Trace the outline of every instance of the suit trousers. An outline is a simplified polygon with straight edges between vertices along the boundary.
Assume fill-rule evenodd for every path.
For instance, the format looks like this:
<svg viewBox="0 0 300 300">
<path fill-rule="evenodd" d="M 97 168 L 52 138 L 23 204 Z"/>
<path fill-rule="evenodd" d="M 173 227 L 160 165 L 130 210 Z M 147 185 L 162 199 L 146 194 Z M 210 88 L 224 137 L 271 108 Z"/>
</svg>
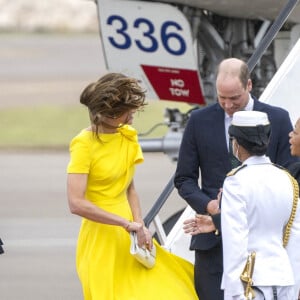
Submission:
<svg viewBox="0 0 300 300">
<path fill-rule="evenodd" d="M 221 291 L 221 286 L 223 267 L 223 259 L 222 246 L 218 244 L 218 246 L 208 250 L 195 250 L 195 259 L 194 272 L 195 288 L 198 296 L 200 300 L 224 300 L 224 294 L 222 289 Z"/>
</svg>

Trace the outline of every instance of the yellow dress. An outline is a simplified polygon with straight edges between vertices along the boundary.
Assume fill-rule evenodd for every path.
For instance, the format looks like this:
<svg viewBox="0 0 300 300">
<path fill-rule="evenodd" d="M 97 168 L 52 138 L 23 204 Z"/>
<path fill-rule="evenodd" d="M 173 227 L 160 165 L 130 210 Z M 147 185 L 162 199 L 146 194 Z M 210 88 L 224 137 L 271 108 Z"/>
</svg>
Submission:
<svg viewBox="0 0 300 300">
<path fill-rule="evenodd" d="M 76 260 L 77 271 L 81 282 L 85 300 L 194 300 L 198 299 L 194 289 L 193 274 L 193 265 L 185 260 L 166 251 L 155 242 L 157 247 L 157 256 L 156 263 L 153 269 L 146 269 L 129 253 L 130 239 L 128 232 L 121 227 L 94 222 L 83 218 L 78 238 Z M 141 149 L 137 141 L 136 131 L 130 126 L 126 125 L 120 128 L 118 133 L 100 135 L 101 141 L 97 140 L 91 131 L 83 130 L 70 143 L 70 160 L 67 171 L 69 173 L 80 173 L 89 174 L 86 193 L 86 199 L 103 209 L 121 216 L 132 221 L 132 215 L 126 195 L 126 190 L 134 175 L 135 164 L 143 162 L 143 157 Z"/>
</svg>

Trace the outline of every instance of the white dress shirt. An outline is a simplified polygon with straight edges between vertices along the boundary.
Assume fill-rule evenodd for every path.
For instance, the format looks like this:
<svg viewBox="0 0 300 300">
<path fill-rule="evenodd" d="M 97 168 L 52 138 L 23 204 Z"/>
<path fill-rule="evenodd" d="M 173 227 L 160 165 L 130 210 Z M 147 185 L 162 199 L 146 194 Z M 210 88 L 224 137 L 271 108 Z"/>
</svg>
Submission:
<svg viewBox="0 0 300 300">
<path fill-rule="evenodd" d="M 226 140 L 228 149 L 229 151 L 229 137 L 228 130 L 230 125 L 232 121 L 232 116 L 229 116 L 225 111 L 225 116 L 224 120 L 225 124 L 225 132 Z M 249 93 L 249 98 L 248 102 L 246 106 L 243 110 L 248 111 L 253 111 L 254 101 L 250 94 Z"/>
</svg>

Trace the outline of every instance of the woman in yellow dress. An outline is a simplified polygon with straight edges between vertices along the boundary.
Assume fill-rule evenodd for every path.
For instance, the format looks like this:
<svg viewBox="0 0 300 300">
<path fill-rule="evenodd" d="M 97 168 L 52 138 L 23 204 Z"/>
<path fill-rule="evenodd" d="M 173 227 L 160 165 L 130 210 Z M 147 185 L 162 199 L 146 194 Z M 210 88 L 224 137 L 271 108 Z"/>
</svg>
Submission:
<svg viewBox="0 0 300 300">
<path fill-rule="evenodd" d="M 193 274 L 193 266 L 185 260 L 166 251 L 153 240 L 149 229 L 144 226 L 140 205 L 133 178 L 136 164 L 143 162 L 143 155 L 137 139 L 137 131 L 131 127 L 134 113 L 145 106 L 145 93 L 134 79 L 118 73 L 109 73 L 85 88 L 80 97 L 80 102 L 88 108 L 92 126 L 81 131 L 70 143 L 70 161 L 67 168 L 68 175 L 67 184 L 68 201 L 71 212 L 82 217 L 82 223 L 79 234 L 77 248 L 76 261 L 77 271 L 80 279 L 85 300 L 164 300 L 168 299 L 177 300 L 198 300 L 194 289 Z M 144 246 L 151 250 L 154 242 L 157 248 L 156 265 L 151 269 L 147 269 L 134 258 L 129 252 L 131 231 L 136 231 L 139 246 Z"/>
</svg>

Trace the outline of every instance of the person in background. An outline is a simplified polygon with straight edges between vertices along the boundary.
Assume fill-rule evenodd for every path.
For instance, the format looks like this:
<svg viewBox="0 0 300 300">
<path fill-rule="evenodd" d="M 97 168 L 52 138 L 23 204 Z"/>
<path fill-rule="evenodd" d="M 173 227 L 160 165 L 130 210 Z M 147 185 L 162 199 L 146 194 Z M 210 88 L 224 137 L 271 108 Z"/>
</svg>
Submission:
<svg viewBox="0 0 300 300">
<path fill-rule="evenodd" d="M 289 142 L 291 146 L 290 147 L 291 154 L 294 156 L 300 157 L 300 117 L 296 122 L 294 129 L 289 133 Z"/>
<path fill-rule="evenodd" d="M 298 157 L 300 157 L 300 117 L 296 122 L 294 130 L 292 130 L 289 134 L 290 139 L 289 140 L 290 145 L 291 143 L 290 150 L 292 155 Z M 288 166 L 288 169 L 293 176 L 295 177 L 299 184 L 300 184 L 300 162 L 296 162 Z"/>
<path fill-rule="evenodd" d="M 293 156 L 300 157 L 300 117 L 296 122 L 294 129 L 289 134 L 290 139 L 289 140 L 291 153 Z M 300 162 L 296 162 L 290 165 L 289 164 L 288 169 L 291 174 L 297 181 L 299 186 L 300 186 Z M 300 299 L 300 293 L 299 291 L 298 300 Z"/>
<path fill-rule="evenodd" d="M 288 134 L 293 128 L 287 111 L 283 109 L 260 102 L 251 95 L 252 85 L 248 68 L 245 62 L 236 58 L 228 58 L 221 62 L 218 68 L 216 83 L 218 102 L 205 108 L 193 111 L 186 126 L 180 148 L 174 182 L 180 196 L 194 209 L 197 214 L 201 214 L 205 218 L 212 218 L 214 222 L 213 226 L 218 230 L 214 232 L 194 235 L 191 240 L 190 249 L 195 251 L 195 286 L 200 300 L 223 300 L 223 292 L 220 288 L 223 270 L 222 251 L 222 242 L 218 196 L 226 175 L 230 170 L 239 164 L 233 155 L 228 130 L 233 114 L 238 111 L 261 111 L 267 113 L 271 124 L 272 132 L 267 152 L 272 162 L 286 167 L 299 159 L 291 156 L 289 147 Z M 201 184 L 198 183 L 201 177 Z"/>
<path fill-rule="evenodd" d="M 232 123 L 229 128 L 229 134 L 233 142 L 233 153 L 243 164 L 229 173 L 224 182 L 221 200 L 221 227 L 223 238 L 223 246 L 224 268 L 222 284 L 225 294 L 224 300 L 238 300 L 251 299 L 245 297 L 246 290 L 240 278 L 242 273 L 246 274 L 254 285 L 249 285 L 255 294 L 255 300 L 266 299 L 284 299 L 289 300 L 298 299 L 300 284 L 300 253 L 298 249 L 300 245 L 300 205 L 298 204 L 299 188 L 295 179 L 282 167 L 272 164 L 266 153 L 271 133 L 270 123 L 266 113 L 251 111 L 234 112 Z M 207 229 L 202 227 L 196 218 L 185 223 L 185 231 L 194 235 Z M 251 262 L 253 266 L 253 273 L 244 270 L 249 254 L 256 252 L 255 259 Z"/>
<path fill-rule="evenodd" d="M 3 254 L 4 252 L 4 250 L 2 246 L 3 246 L 3 243 L 0 237 L 0 254 Z"/>
<path fill-rule="evenodd" d="M 135 165 L 143 162 L 143 155 L 137 137 L 137 132 L 132 126 L 133 116 L 136 111 L 142 110 L 145 105 L 145 93 L 136 80 L 119 73 L 108 73 L 95 82 L 88 85 L 83 91 L 79 101 L 88 108 L 91 124 L 72 139 L 70 146 L 70 159 L 67 169 L 67 194 L 69 206 L 72 213 L 82 217 L 82 221 L 77 244 L 76 263 L 77 270 L 81 283 L 85 300 L 116 300 L 142 299 L 147 300 L 159 299 L 192 300 L 198 299 L 193 284 L 193 265 L 189 262 L 168 252 L 161 247 L 152 239 L 151 232 L 144 226 L 139 198 L 135 188 L 134 179 Z M 132 231 L 136 231 L 139 246 L 151 249 L 155 243 L 157 253 L 155 266 L 151 269 L 147 269 L 130 254 L 130 235 Z"/>
</svg>

